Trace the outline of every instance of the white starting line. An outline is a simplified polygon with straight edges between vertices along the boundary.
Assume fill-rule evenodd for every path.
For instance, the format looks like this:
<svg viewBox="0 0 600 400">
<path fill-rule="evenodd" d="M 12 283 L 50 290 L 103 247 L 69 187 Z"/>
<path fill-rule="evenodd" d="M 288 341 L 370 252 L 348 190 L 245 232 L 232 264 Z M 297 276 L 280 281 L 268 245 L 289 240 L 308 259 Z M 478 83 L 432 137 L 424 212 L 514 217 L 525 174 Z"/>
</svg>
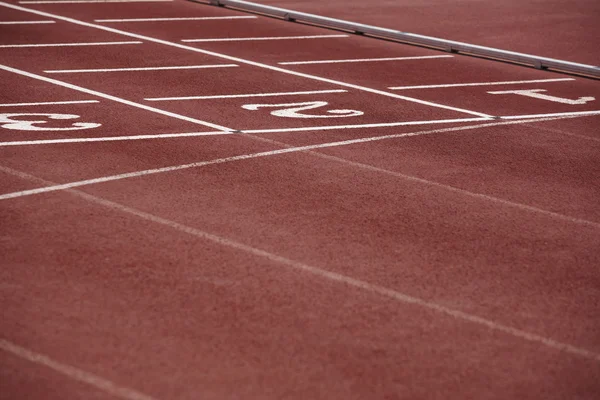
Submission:
<svg viewBox="0 0 600 400">
<path fill-rule="evenodd" d="M 245 41 L 259 41 L 282 40 L 299 40 L 312 39 L 335 38 L 346 38 L 350 35 L 342 34 L 334 34 L 332 35 L 322 35 L 300 36 L 274 37 L 259 37 L 237 38 L 216 38 L 194 39 L 186 39 L 180 40 L 183 42 L 222 42 Z"/>
<path fill-rule="evenodd" d="M 149 2 L 171 2 L 174 0 L 40 0 L 38 1 L 19 1 L 19 4 L 66 4 L 89 3 L 126 3 Z"/>
<path fill-rule="evenodd" d="M 86 73 L 109 72 L 143 71 L 177 70 L 192 69 L 220 68 L 225 68 L 238 67 L 238 64 L 216 64 L 212 65 L 202 65 L 180 66 L 147 67 L 127 68 L 118 68 L 96 69 L 86 69 L 64 70 L 45 70 L 44 72 L 49 74 L 64 73 Z"/>
<path fill-rule="evenodd" d="M 99 103 L 99 100 L 79 100 L 77 101 L 68 101 L 46 102 L 23 103 L 12 103 L 0 104 L 0 107 L 12 107 L 31 106 L 52 105 L 56 105 L 79 104 L 84 104 Z"/>
<path fill-rule="evenodd" d="M 118 45 L 143 44 L 143 42 L 139 41 L 122 41 L 120 42 L 96 42 L 64 43 L 37 44 L 18 44 L 4 45 L 0 45 L 0 48 L 24 48 L 47 47 L 59 47 L 82 46 L 95 46 Z"/>
<path fill-rule="evenodd" d="M 17 25 L 36 24 L 47 24 L 54 23 L 57 21 L 51 20 L 39 20 L 37 21 L 0 21 L 0 25 Z"/>
<path fill-rule="evenodd" d="M 412 56 L 404 57 L 382 58 L 355 59 L 328 60 L 303 61 L 281 62 L 277 64 L 284 65 L 294 65 L 317 64 L 342 63 L 372 62 L 394 61 L 409 60 L 431 59 L 446 58 L 452 58 L 452 55 L 434 55 L 430 56 Z"/>
<path fill-rule="evenodd" d="M 136 22 L 158 22 L 181 21 L 194 21 L 217 20 L 225 20 L 248 19 L 255 19 L 259 17 L 255 16 L 220 16 L 218 17 L 185 17 L 163 18 L 141 18 L 119 19 L 100 19 L 94 20 L 95 22 L 108 23 Z"/>
<path fill-rule="evenodd" d="M 437 88 L 465 87 L 472 86 L 485 86 L 502 85 L 515 84 L 538 83 L 554 82 L 569 81 L 574 81 L 574 78 L 556 78 L 552 79 L 541 79 L 531 80 L 509 81 L 488 82 L 474 83 L 443 84 L 433 85 L 405 86 L 390 87 L 387 89 L 396 90 L 422 89 Z"/>
<path fill-rule="evenodd" d="M 345 93 L 349 91 L 341 89 L 337 89 L 335 90 L 304 91 L 296 92 L 290 92 L 268 93 L 247 94 L 227 95 L 198 96 L 175 97 L 153 98 L 146 98 L 143 100 L 150 101 L 167 101 L 190 100 L 218 99 L 237 98 L 265 97 L 278 96 L 299 95 L 316 94 L 339 93 Z"/>
</svg>

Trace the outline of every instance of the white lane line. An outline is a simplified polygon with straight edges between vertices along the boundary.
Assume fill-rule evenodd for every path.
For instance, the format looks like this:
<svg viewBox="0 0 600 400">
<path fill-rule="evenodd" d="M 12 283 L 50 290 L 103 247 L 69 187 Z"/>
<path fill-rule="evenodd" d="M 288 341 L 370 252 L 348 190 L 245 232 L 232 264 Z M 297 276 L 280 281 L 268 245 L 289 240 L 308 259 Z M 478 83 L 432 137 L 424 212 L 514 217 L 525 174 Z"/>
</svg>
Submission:
<svg viewBox="0 0 600 400">
<path fill-rule="evenodd" d="M 75 101 L 68 101 L 46 102 L 23 103 L 10 103 L 0 104 L 0 107 L 12 107 L 29 106 L 52 105 L 78 104 L 84 104 L 99 103 L 99 100 L 79 100 Z"/>
<path fill-rule="evenodd" d="M 574 81 L 574 78 L 556 78 L 552 79 L 540 79 L 532 80 L 510 81 L 487 82 L 477 83 L 471 83 L 449 84 L 429 85 L 409 86 L 405 86 L 389 87 L 389 89 L 394 90 L 422 89 L 437 88 L 463 87 L 472 86 L 486 86 L 501 85 L 514 84 L 537 83 L 553 82 L 570 81 Z"/>
<path fill-rule="evenodd" d="M 39 21 L 0 21 L 0 25 L 17 25 L 36 24 L 47 24 L 54 23 L 57 21 L 51 20 L 41 20 Z"/>
<path fill-rule="evenodd" d="M 241 155 L 186 164 L 139 171 L 96 178 L 8 193 L 0 195 L 0 200 L 4 200 L 23 197 L 45 193 L 60 191 L 97 184 L 170 172 L 202 167 L 210 165 L 220 164 L 292 153 L 357 144 L 409 137 L 428 135 L 440 133 L 464 131 L 488 127 L 546 121 L 569 118 L 577 118 L 581 116 L 563 116 L 557 117 L 518 120 L 486 123 L 474 125 L 454 127 L 370 137 L 295 147 L 290 147 L 269 151 Z M 547 216 L 572 223 L 600 228 L 600 223 L 569 216 L 527 205 L 483 194 L 472 192 L 452 186 L 421 178 L 390 171 L 386 171 L 397 177 L 454 192 L 474 198 L 482 199 Z M 346 160 L 342 161 L 358 166 L 362 164 Z M 257 131 L 243 131 L 239 133 L 257 133 Z M 378 167 L 367 166 L 368 168 L 380 170 Z M 387 172 L 381 168 L 381 172 Z"/>
<path fill-rule="evenodd" d="M 150 222 L 156 223 L 216 244 L 238 250 L 259 257 L 264 258 L 291 269 L 316 276 L 323 279 L 389 298 L 404 304 L 409 304 L 442 314 L 460 321 L 465 321 L 515 337 L 567 353 L 600 362 L 600 354 L 543 336 L 525 331 L 485 318 L 439 304 L 435 302 L 412 296 L 396 290 L 364 281 L 339 273 L 300 262 L 239 242 L 185 225 L 108 200 L 76 190 L 71 189 L 69 192 L 91 202 L 132 215 Z M 395 176 L 432 184 L 436 187 L 444 189 L 445 185 L 435 183 L 370 166 L 323 154 L 317 153 L 317 155 L 336 161 L 382 173 L 390 173 Z M 0 166 L 0 170 L 26 179 L 51 185 L 55 184 L 9 168 Z M 463 190 L 449 187 L 455 191 L 464 192 Z M 483 196 L 483 199 L 490 200 L 489 196 Z M 508 201 L 507 205 L 514 205 Z"/>
<path fill-rule="evenodd" d="M 19 1 L 19 4 L 65 4 L 88 3 L 126 3 L 149 2 L 171 2 L 174 0 L 34 0 L 32 1 Z"/>
<path fill-rule="evenodd" d="M 323 35 L 301 36 L 274 37 L 255 37 L 233 38 L 217 38 L 195 39 L 186 39 L 180 40 L 183 42 L 219 42 L 242 41 L 257 41 L 280 40 L 295 40 L 310 39 L 333 38 L 342 38 L 349 37 L 349 35 L 343 34 L 334 34 L 330 35 Z"/>
<path fill-rule="evenodd" d="M 552 113 L 542 114 L 520 115 L 505 116 L 499 117 L 502 119 L 515 119 L 538 118 L 560 117 L 567 116 L 585 116 L 598 115 L 600 114 L 600 110 L 596 110 L 594 111 L 588 111 L 572 112 Z"/>
<path fill-rule="evenodd" d="M 268 93 L 247 94 L 231 95 L 196 96 L 176 97 L 152 98 L 146 98 L 143 100 L 152 101 L 166 101 L 189 100 L 216 99 L 239 98 L 264 97 L 279 96 L 296 95 L 315 94 L 338 93 L 344 93 L 348 90 L 339 89 L 337 90 L 326 90 L 308 91 L 290 92 Z"/>
<path fill-rule="evenodd" d="M 215 20 L 226 20 L 249 19 L 255 19 L 259 17 L 255 16 L 221 16 L 219 17 L 185 17 L 163 18 L 141 18 L 119 19 L 100 19 L 94 20 L 95 22 L 108 23 L 135 22 L 158 22 L 181 21 L 192 21 Z"/>
<path fill-rule="evenodd" d="M 233 132 L 215 131 L 210 132 L 194 132 L 182 133 L 162 134 L 142 135 L 120 136 L 98 137 L 74 138 L 48 139 L 24 141 L 0 142 L 0 147 L 13 146 L 36 145 L 61 144 L 72 143 L 108 142 L 113 141 L 145 140 L 152 139 L 178 138 L 193 137 L 218 135 L 233 134 Z"/>
<path fill-rule="evenodd" d="M 238 67 L 238 64 L 215 64 L 211 65 L 200 65 L 178 66 L 150 67 L 124 68 L 91 69 L 60 70 L 45 70 L 44 72 L 49 74 L 54 73 L 85 73 L 108 72 L 144 71 L 169 70 L 199 69 L 218 68 L 223 68 Z"/>
<path fill-rule="evenodd" d="M 282 62 L 278 62 L 278 64 L 283 65 L 294 65 L 317 64 L 344 63 L 372 62 L 394 61 L 411 60 L 431 59 L 444 58 L 451 58 L 455 56 L 449 55 L 434 55 L 432 56 L 415 56 L 405 57 L 383 58 L 356 59 L 327 60 L 305 61 Z"/>
<path fill-rule="evenodd" d="M 52 370 L 68 377 L 71 379 L 82 382 L 102 391 L 114 397 L 126 400 L 157 400 L 152 397 L 135 390 L 117 385 L 116 383 L 75 367 L 62 363 L 42 354 L 33 351 L 17 345 L 5 339 L 0 339 L 0 349 L 15 356 L 33 363 L 44 366 Z"/>
<path fill-rule="evenodd" d="M 38 75 L 0 64 L 0 70 L 3 70 L 25 76 L 57 85 L 92 95 L 110 100 L 138 108 L 148 111 L 193 123 L 224 131 L 231 131 L 232 129 L 200 120 L 163 110 L 137 103 L 114 96 L 103 93 L 64 82 L 43 76 Z"/>
<path fill-rule="evenodd" d="M 84 46 L 96 46 L 119 45 L 141 44 L 144 42 L 138 41 L 124 41 L 120 42 L 96 42 L 64 43 L 37 44 L 20 44 L 0 45 L 0 48 L 26 48 L 49 47 L 61 47 Z"/>
<path fill-rule="evenodd" d="M 418 99 L 402 95 L 326 78 L 290 70 L 266 64 L 248 60 L 198 48 L 138 34 L 132 33 L 101 25 L 94 24 L 46 12 L 26 8 L 0 1 L 0 6 L 27 12 L 76 24 L 118 34 L 129 37 L 199 53 L 209 55 L 242 64 L 250 65 L 261 68 L 286 74 L 354 89 L 375 94 L 425 105 L 483 117 L 492 117 L 491 115 L 464 109 Z"/>
<path fill-rule="evenodd" d="M 485 121 L 492 120 L 488 118 L 469 118 L 465 119 L 442 120 L 420 121 L 415 121 L 391 123 L 348 125 L 325 126 L 294 128 L 286 128 L 245 130 L 237 132 L 225 132 L 221 131 L 160 134 L 120 136 L 98 137 L 47 139 L 23 141 L 0 142 L 0 147 L 13 146 L 38 145 L 76 143 L 113 141 L 143 140 L 157 139 L 219 135 L 239 133 L 253 134 L 264 133 L 284 133 L 306 131 L 319 131 L 368 128 L 374 128 L 419 125 L 454 123 Z"/>
</svg>

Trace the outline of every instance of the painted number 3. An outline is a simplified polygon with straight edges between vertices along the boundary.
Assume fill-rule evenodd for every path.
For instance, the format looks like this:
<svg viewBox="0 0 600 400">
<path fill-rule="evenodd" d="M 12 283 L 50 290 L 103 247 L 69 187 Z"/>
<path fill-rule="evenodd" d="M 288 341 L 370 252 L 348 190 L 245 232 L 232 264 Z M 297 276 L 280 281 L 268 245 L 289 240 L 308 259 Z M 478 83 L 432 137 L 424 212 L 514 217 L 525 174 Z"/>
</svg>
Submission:
<svg viewBox="0 0 600 400">
<path fill-rule="evenodd" d="M 251 104 L 243 105 L 242 108 L 249 110 L 257 110 L 260 108 L 279 108 L 271 112 L 270 114 L 278 117 L 297 118 L 339 118 L 359 116 L 365 114 L 362 112 L 357 110 L 341 109 L 327 110 L 325 114 L 304 114 L 299 111 L 311 110 L 328 105 L 328 103 L 324 101 L 313 101 L 311 102 L 276 104 Z"/>
<path fill-rule="evenodd" d="M 94 128 L 101 126 L 101 124 L 97 123 L 74 122 L 65 127 L 48 126 L 48 120 L 69 120 L 81 118 L 80 116 L 72 114 L 33 113 L 21 113 L 17 114 L 14 113 L 10 114 L 0 114 L 0 127 L 13 130 L 38 131 L 63 131 L 78 130 Z"/>
</svg>

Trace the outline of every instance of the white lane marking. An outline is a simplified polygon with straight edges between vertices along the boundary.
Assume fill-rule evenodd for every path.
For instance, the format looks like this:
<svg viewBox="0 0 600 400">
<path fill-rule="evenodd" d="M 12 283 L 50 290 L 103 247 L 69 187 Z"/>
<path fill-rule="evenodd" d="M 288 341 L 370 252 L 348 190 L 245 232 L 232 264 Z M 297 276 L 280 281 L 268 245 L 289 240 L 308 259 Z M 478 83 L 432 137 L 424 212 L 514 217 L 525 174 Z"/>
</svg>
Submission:
<svg viewBox="0 0 600 400">
<path fill-rule="evenodd" d="M 180 133 L 162 134 L 142 135 L 120 136 L 73 138 L 51 139 L 5 142 L 0 142 L 0 147 L 11 146 L 36 145 L 58 144 L 75 143 L 105 142 L 116 141 L 140 140 L 157 139 L 194 137 L 231 134 L 234 132 L 215 131 L 210 132 L 196 132 Z"/>
<path fill-rule="evenodd" d="M 342 93 L 348 92 L 347 90 L 339 89 L 334 90 L 323 90 L 309 91 L 289 92 L 267 93 L 246 94 L 228 95 L 197 96 L 174 97 L 152 98 L 146 98 L 143 100 L 150 101 L 168 101 L 191 100 L 216 99 L 241 98 L 261 97 L 284 96 L 290 96 L 312 94 Z"/>
<path fill-rule="evenodd" d="M 15 356 L 33 363 L 44 366 L 52 370 L 68 377 L 74 380 L 79 381 L 94 387 L 114 397 L 126 400 L 157 400 L 152 397 L 135 390 L 117 385 L 116 383 L 83 370 L 57 361 L 49 357 L 17 345 L 5 339 L 0 339 L 0 349 Z"/>
<path fill-rule="evenodd" d="M 549 118 L 553 117 L 574 116 L 583 116 L 600 115 L 600 109 L 595 111 L 568 112 L 556 113 L 539 114 L 521 115 L 505 116 L 499 117 L 502 119 L 515 119 L 538 118 Z"/>
<path fill-rule="evenodd" d="M 180 40 L 183 42 L 219 42 L 242 41 L 258 41 L 281 40 L 294 40 L 311 39 L 334 38 L 344 38 L 349 37 L 349 35 L 343 34 L 334 34 L 330 35 L 322 35 L 300 36 L 276 37 L 255 37 L 233 38 L 217 38 L 195 39 L 186 39 Z"/>
<path fill-rule="evenodd" d="M 421 89 L 438 88 L 460 87 L 475 86 L 486 86 L 501 85 L 514 84 L 537 83 L 553 82 L 570 81 L 574 81 L 574 78 L 555 78 L 551 79 L 538 79 L 532 80 L 510 81 L 485 82 L 477 83 L 470 83 L 448 84 L 429 85 L 409 86 L 402 86 L 390 87 L 387 89 L 396 90 Z"/>
<path fill-rule="evenodd" d="M 159 114 L 205 126 L 224 131 L 231 131 L 232 129 L 200 120 L 178 114 L 134 102 L 100 92 L 50 78 L 38 75 L 0 64 L 0 69 L 3 70 L 32 78 L 85 93 L 103 98 L 131 106 Z"/>
<path fill-rule="evenodd" d="M 492 122 L 474 125 L 435 129 L 430 130 L 355 139 L 295 147 L 289 147 L 282 149 L 241 155 L 186 164 L 139 171 L 96 178 L 8 193 L 0 195 L 0 200 L 4 200 L 70 189 L 85 186 L 157 174 L 196 168 L 205 166 L 273 156 L 284 154 L 327 148 L 337 147 L 363 143 L 440 133 L 464 131 L 496 126 L 519 124 L 546 121 L 569 118 L 575 118 L 579 116 L 563 116 L 548 118 L 524 119 L 513 121 Z M 454 192 L 460 193 L 467 196 L 494 202 L 524 210 L 545 215 L 554 218 L 572 223 L 600 228 L 600 223 L 557 213 L 531 206 L 483 194 L 472 192 L 452 186 L 412 176 L 381 169 L 380 173 L 385 172 L 406 180 L 412 181 Z M 254 133 L 257 131 L 243 131 L 240 133 Z M 378 167 L 368 166 L 369 168 L 380 170 Z M 343 160 L 345 162 L 360 165 L 351 161 Z"/>
<path fill-rule="evenodd" d="M 120 136 L 75 138 L 47 139 L 23 141 L 0 142 L 0 147 L 11 146 L 36 145 L 77 143 L 115 141 L 144 140 L 178 138 L 233 134 L 237 132 L 212 131 L 210 132 L 198 132 L 159 134 Z M 490 118 L 467 118 L 463 119 L 436 120 L 422 121 L 413 121 L 389 123 L 346 125 L 322 126 L 294 128 L 280 128 L 244 130 L 238 133 L 252 134 L 269 133 L 282 133 L 337 130 L 352 129 L 361 129 L 391 127 L 404 126 L 425 125 L 486 121 L 494 120 Z M 541 118 L 530 121 L 531 123 L 562 119 L 566 117 L 600 115 L 600 111 L 593 112 L 584 112 L 509 116 L 500 117 L 509 120 L 514 119 Z M 600 141 L 600 139 L 592 137 L 573 134 L 572 133 L 536 126 L 536 128 L 557 132 L 566 135 L 588 140 Z M 524 124 L 528 121 L 523 121 Z"/>
<path fill-rule="evenodd" d="M 31 1 L 19 1 L 19 4 L 64 4 L 87 3 L 126 3 L 149 2 L 171 2 L 174 0 L 33 0 Z"/>
<path fill-rule="evenodd" d="M 71 114 L 37 113 L 8 113 L 4 114 L 0 114 L 0 127 L 6 129 L 32 131 L 71 131 L 76 130 L 96 128 L 102 125 L 98 123 L 77 122 L 71 123 L 69 127 L 61 127 L 47 126 L 48 120 L 68 120 L 81 118 L 79 115 Z M 17 119 L 12 119 L 16 117 L 17 118 L 27 117 L 27 120 Z M 40 117 L 44 117 L 44 119 L 40 119 Z"/>
<path fill-rule="evenodd" d="M 581 97 L 575 100 L 558 97 L 544 94 L 540 93 L 548 91 L 544 89 L 528 89 L 526 90 L 519 90 L 497 91 L 488 91 L 487 93 L 496 95 L 499 94 L 514 94 L 532 98 L 534 98 L 563 104 L 576 105 L 580 105 L 588 103 L 586 102 L 594 101 L 596 97 Z"/>
<path fill-rule="evenodd" d="M 435 302 L 412 296 L 396 290 L 364 281 L 339 273 L 306 264 L 239 242 L 185 225 L 108 200 L 76 190 L 71 189 L 69 192 L 91 202 L 132 215 L 150 222 L 156 223 L 219 245 L 239 250 L 258 257 L 264 258 L 297 271 L 307 273 L 329 281 L 334 282 L 392 299 L 401 303 L 413 305 L 451 317 L 459 321 L 465 321 L 554 349 L 596 361 L 600 361 L 600 354 L 546 337 L 525 331 L 459 310 L 441 305 Z M 445 185 L 399 174 L 394 172 L 319 153 L 310 152 L 308 153 L 357 167 L 382 173 L 391 174 L 398 177 L 430 184 L 437 188 L 446 189 Z M 0 170 L 26 179 L 51 185 L 55 184 L 9 168 L 0 166 Z M 477 197 L 489 200 L 489 196 L 481 195 Z M 462 190 L 450 187 L 453 191 L 466 192 Z M 510 206 L 516 203 L 501 201 Z"/>
<path fill-rule="evenodd" d="M 98 22 L 109 23 L 132 22 L 158 22 L 181 21 L 186 21 L 209 20 L 225 20 L 248 19 L 255 19 L 259 17 L 255 16 L 221 16 L 219 17 L 186 17 L 164 18 L 141 18 L 119 19 L 98 19 L 93 21 Z"/>
<path fill-rule="evenodd" d="M 262 133 L 286 133 L 297 132 L 320 131 L 334 130 L 355 129 L 379 128 L 405 126 L 420 125 L 436 124 L 459 123 L 468 122 L 491 121 L 495 119 L 489 118 L 485 118 L 480 118 L 449 119 L 441 120 L 411 121 L 388 123 L 375 123 L 367 124 L 345 125 L 318 126 L 314 127 L 282 128 L 257 129 L 251 130 L 242 130 L 241 133 L 255 134 Z"/>
<path fill-rule="evenodd" d="M 36 24 L 47 24 L 54 23 L 57 21 L 51 20 L 44 20 L 42 21 L 0 21 L 0 25 L 17 25 Z"/>
<path fill-rule="evenodd" d="M 44 72 L 49 74 L 54 73 L 86 73 L 109 72 L 143 71 L 168 70 L 200 69 L 219 68 L 223 68 L 238 67 L 238 64 L 216 64 L 212 65 L 200 65 L 178 66 L 149 67 L 123 68 L 92 69 L 59 70 L 45 70 Z"/>
<path fill-rule="evenodd" d="M 64 43 L 37 44 L 20 44 L 0 45 L 0 48 L 26 48 L 49 47 L 62 47 L 85 46 L 97 46 L 120 45 L 141 44 L 144 42 L 138 41 L 124 41 L 120 42 L 96 42 Z"/>
<path fill-rule="evenodd" d="M 283 65 L 294 65 L 317 64 L 344 63 L 372 62 L 394 61 L 411 60 L 429 59 L 446 58 L 452 58 L 452 55 L 434 55 L 432 56 L 413 56 L 405 57 L 383 58 L 356 59 L 329 60 L 304 61 L 282 62 L 278 62 L 278 64 Z"/>
<path fill-rule="evenodd" d="M 76 101 L 68 101 L 46 102 L 23 103 L 10 103 L 0 104 L 0 107 L 11 107 L 30 106 L 53 105 L 79 104 L 84 104 L 99 103 L 99 100 L 80 100 Z"/>
<path fill-rule="evenodd" d="M 266 64 L 248 60 L 198 48 L 138 34 L 128 32 L 105 26 L 90 23 L 54 14 L 22 7 L 0 1 L 0 5 L 9 8 L 31 13 L 68 22 L 79 25 L 93 28 L 119 34 L 125 36 L 165 45 L 212 56 L 232 61 L 237 63 L 250 65 L 261 68 L 286 74 L 349 88 L 416 103 L 438 108 L 474 115 L 481 117 L 492 117 L 491 115 L 422 100 L 406 96 L 366 87 L 326 78 L 290 70 Z"/>
<path fill-rule="evenodd" d="M 214 135 L 233 134 L 237 132 L 211 131 L 213 132 L 196 132 L 184 133 L 162 134 L 119 136 L 101 137 L 72 138 L 50 139 L 4 142 L 0 142 L 0 147 L 7 146 L 38 145 L 54 144 L 77 143 L 132 140 L 140 140 L 205 136 Z M 393 127 L 409 125 L 422 125 L 484 121 L 489 121 L 489 118 L 468 118 L 464 119 L 439 120 L 423 121 L 415 121 L 391 123 L 326 126 L 294 128 L 261 129 L 255 130 L 244 130 L 238 133 L 254 134 L 259 133 L 284 133 L 304 131 L 320 131 L 349 129 L 370 128 Z"/>
<path fill-rule="evenodd" d="M 323 101 L 312 101 L 310 102 L 275 104 L 247 104 L 242 106 L 243 109 L 255 111 L 259 110 L 261 108 L 278 108 L 278 109 L 270 112 L 271 115 L 279 117 L 290 118 L 312 119 L 317 118 L 344 118 L 364 115 L 364 112 L 356 110 L 342 109 L 333 109 L 325 111 L 328 114 L 304 114 L 299 111 L 310 110 L 326 106 L 330 103 Z"/>
</svg>

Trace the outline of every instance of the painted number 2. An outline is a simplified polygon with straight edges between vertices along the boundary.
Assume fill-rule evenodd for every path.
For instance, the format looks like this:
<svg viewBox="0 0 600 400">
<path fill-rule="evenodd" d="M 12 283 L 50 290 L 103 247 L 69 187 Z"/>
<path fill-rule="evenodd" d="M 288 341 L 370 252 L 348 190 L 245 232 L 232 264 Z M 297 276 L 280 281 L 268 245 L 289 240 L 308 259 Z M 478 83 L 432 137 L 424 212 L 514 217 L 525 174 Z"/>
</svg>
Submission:
<svg viewBox="0 0 600 400">
<path fill-rule="evenodd" d="M 49 120 L 68 120 L 81 118 L 80 116 L 72 114 L 33 113 L 13 113 L 11 114 L 0 114 L 0 127 L 13 130 L 38 131 L 63 131 L 78 130 L 94 128 L 101 126 L 101 124 L 95 123 L 75 122 L 66 127 L 57 127 L 47 126 Z M 27 118 L 25 119 L 14 119 L 16 118 Z M 40 117 L 44 117 L 44 119 L 40 119 Z"/>
<path fill-rule="evenodd" d="M 243 105 L 242 108 L 255 111 L 261 108 L 279 108 L 271 112 L 270 114 L 278 117 L 295 118 L 338 118 L 353 117 L 363 115 L 364 113 L 356 110 L 342 109 L 327 110 L 325 114 L 306 114 L 299 112 L 314 109 L 326 106 L 328 103 L 324 101 L 314 101 L 310 102 L 293 103 L 279 104 L 251 104 Z"/>
</svg>

